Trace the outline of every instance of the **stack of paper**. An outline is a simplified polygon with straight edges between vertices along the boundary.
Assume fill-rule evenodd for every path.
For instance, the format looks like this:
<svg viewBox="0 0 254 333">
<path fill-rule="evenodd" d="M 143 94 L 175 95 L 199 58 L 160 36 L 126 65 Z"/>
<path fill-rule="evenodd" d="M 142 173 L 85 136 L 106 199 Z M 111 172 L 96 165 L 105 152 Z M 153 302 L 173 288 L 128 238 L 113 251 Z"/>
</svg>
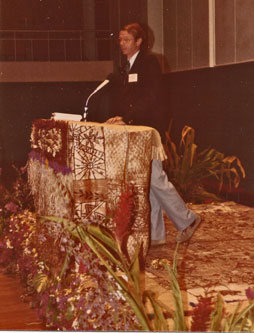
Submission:
<svg viewBox="0 0 254 333">
<path fill-rule="evenodd" d="M 68 120 L 77 121 L 81 121 L 82 116 L 78 114 L 59 113 L 52 113 L 52 114 L 51 118 L 57 120 Z"/>
</svg>

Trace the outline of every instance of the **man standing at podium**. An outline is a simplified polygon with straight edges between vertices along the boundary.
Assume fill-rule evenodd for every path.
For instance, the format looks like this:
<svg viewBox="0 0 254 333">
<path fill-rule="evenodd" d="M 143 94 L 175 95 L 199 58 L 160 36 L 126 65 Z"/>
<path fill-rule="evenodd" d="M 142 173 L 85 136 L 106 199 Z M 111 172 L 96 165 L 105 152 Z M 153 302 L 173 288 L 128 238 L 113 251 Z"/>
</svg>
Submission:
<svg viewBox="0 0 254 333">
<path fill-rule="evenodd" d="M 121 52 L 126 58 L 126 63 L 118 71 L 111 76 L 110 103 L 109 102 L 110 118 L 105 122 L 112 124 L 142 125 L 156 128 L 160 133 L 163 140 L 167 123 L 167 121 L 164 117 L 162 77 L 160 66 L 156 57 L 146 51 L 144 47 L 146 37 L 143 29 L 138 23 L 132 23 L 125 26 L 119 33 L 119 43 Z M 166 243 L 166 235 L 162 209 L 172 221 L 179 232 L 176 237 L 177 242 L 184 242 L 190 239 L 201 221 L 201 218 L 192 211 L 188 209 L 184 202 L 177 192 L 174 186 L 168 180 L 166 174 L 163 170 L 161 161 L 153 159 L 150 188 L 151 218 L 151 245 L 161 245 Z"/>
</svg>

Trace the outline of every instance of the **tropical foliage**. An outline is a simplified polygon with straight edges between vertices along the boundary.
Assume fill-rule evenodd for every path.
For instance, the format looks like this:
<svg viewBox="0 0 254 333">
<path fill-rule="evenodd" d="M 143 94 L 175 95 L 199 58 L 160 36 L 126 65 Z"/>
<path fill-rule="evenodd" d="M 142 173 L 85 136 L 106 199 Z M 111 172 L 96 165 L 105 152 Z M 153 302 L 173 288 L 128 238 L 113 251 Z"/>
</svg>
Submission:
<svg viewBox="0 0 254 333">
<path fill-rule="evenodd" d="M 198 152 L 198 148 L 194 141 L 195 141 L 195 130 L 189 126 L 185 126 L 182 131 L 182 134 L 178 149 L 172 140 L 170 135 L 171 125 L 170 123 L 166 136 L 165 150 L 167 155 L 167 159 L 165 162 L 165 168 L 169 178 L 175 186 L 186 202 L 199 203 L 207 199 L 216 200 L 216 201 L 220 200 L 219 196 L 212 193 L 207 192 L 204 186 L 204 180 L 213 177 L 218 183 L 218 194 L 219 194 L 225 181 L 227 181 L 230 189 L 233 185 L 236 189 L 239 185 L 241 178 L 245 178 L 245 171 L 239 159 L 235 156 L 226 156 L 222 153 L 212 148 L 208 148 Z"/>
<path fill-rule="evenodd" d="M 38 317 L 44 321 L 48 328 L 56 328 L 62 330 L 132 330 L 136 328 L 134 313 L 128 305 L 119 295 L 118 287 L 100 261 L 86 245 L 79 242 L 77 237 L 73 237 L 73 230 L 77 227 L 70 222 L 56 218 L 39 218 L 33 213 L 26 210 L 22 213 L 11 216 L 1 242 L 1 262 L 10 273 L 17 273 L 28 288 L 27 292 L 32 301 L 33 307 L 37 308 Z"/>
<path fill-rule="evenodd" d="M 61 218 L 55 217 L 39 217 L 18 200 L 9 205 L 11 199 L 4 190 L 5 195 L 1 199 L 2 210 L 5 227 L 1 230 L 0 243 L 0 264 L 5 267 L 6 271 L 18 274 L 27 287 L 27 297 L 31 300 L 33 307 L 37 308 L 38 315 L 46 324 L 48 328 L 62 330 L 96 330 L 125 331 L 129 330 L 156 331 L 165 331 L 169 329 L 167 318 L 173 319 L 174 331 L 254 331 L 254 291 L 250 287 L 246 291 L 246 296 L 249 301 L 248 305 L 237 304 L 233 313 L 227 313 L 222 296 L 216 293 L 200 296 L 192 311 L 187 313 L 184 308 L 177 275 L 177 247 L 174 255 L 172 267 L 166 260 L 156 260 L 156 264 L 167 271 L 171 287 L 174 304 L 173 308 L 159 302 L 152 291 L 143 288 L 140 278 L 139 246 L 133 258 L 127 257 L 122 246 L 123 239 L 127 237 L 132 213 L 131 189 L 127 187 L 120 200 L 118 208 L 115 213 L 116 228 L 114 233 L 101 226 L 94 224 L 84 225 Z M 186 323 L 186 312 L 191 318 L 190 328 Z M 20 197 L 26 197 L 18 185 Z"/>
<path fill-rule="evenodd" d="M 7 223 L 5 223 L 12 214 L 17 213 L 25 209 L 29 209 L 30 211 L 34 211 L 33 199 L 31 193 L 30 188 L 27 181 L 27 176 L 26 167 L 22 168 L 19 168 L 12 164 L 10 172 L 15 175 L 13 178 L 14 179 L 8 188 L 4 186 L 2 182 L 0 182 L 0 235 L 4 229 Z M 2 170 L 0 168 L 0 177 L 2 176 L 1 173 Z"/>
</svg>

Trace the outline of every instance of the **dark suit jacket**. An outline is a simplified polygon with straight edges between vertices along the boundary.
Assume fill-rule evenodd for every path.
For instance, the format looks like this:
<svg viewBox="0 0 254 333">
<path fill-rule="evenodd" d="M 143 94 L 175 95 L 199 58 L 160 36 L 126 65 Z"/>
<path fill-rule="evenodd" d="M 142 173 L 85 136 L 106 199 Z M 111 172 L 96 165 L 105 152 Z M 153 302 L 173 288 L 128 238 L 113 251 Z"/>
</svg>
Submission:
<svg viewBox="0 0 254 333">
<path fill-rule="evenodd" d="M 99 112 L 97 111 L 97 119 L 90 118 L 89 119 L 97 121 L 104 121 L 111 117 L 118 116 L 122 116 L 126 124 L 150 126 L 156 128 L 160 133 L 163 139 L 163 137 L 168 124 L 165 121 L 165 116 L 164 93 L 162 83 L 162 76 L 160 66 L 157 59 L 154 55 L 145 53 L 141 50 L 137 56 L 134 63 L 129 72 L 129 80 L 126 80 L 123 68 L 119 68 L 119 70 L 111 76 L 111 82 L 101 95 L 101 100 L 104 103 L 100 103 Z"/>
<path fill-rule="evenodd" d="M 112 110 L 113 116 L 115 115 L 122 116 L 124 120 L 127 124 L 152 126 L 156 128 L 161 132 L 164 125 L 163 123 L 165 118 L 164 105 L 164 95 L 162 83 L 162 76 L 160 66 L 157 59 L 154 55 L 145 53 L 141 50 L 137 56 L 134 63 L 129 72 L 129 82 L 127 82 L 125 86 L 117 81 L 112 96 Z"/>
</svg>

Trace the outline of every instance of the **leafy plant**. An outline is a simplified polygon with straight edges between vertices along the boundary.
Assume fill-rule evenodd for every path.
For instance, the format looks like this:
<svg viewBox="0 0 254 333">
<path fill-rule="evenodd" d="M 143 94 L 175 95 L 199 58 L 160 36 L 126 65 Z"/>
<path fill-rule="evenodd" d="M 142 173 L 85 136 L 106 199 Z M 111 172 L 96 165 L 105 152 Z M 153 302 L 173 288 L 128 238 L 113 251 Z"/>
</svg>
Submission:
<svg viewBox="0 0 254 333">
<path fill-rule="evenodd" d="M 245 178 L 245 172 L 239 159 L 235 156 L 226 156 L 222 153 L 212 148 L 207 148 L 200 152 L 197 151 L 197 146 L 194 142 L 195 136 L 195 132 L 193 128 L 186 126 L 183 128 L 180 142 L 178 150 L 170 135 L 171 125 L 170 123 L 166 136 L 165 150 L 167 155 L 167 159 L 165 162 L 166 171 L 170 180 L 176 187 L 179 192 L 186 201 L 197 202 L 201 202 L 205 199 L 220 200 L 218 196 L 212 193 L 207 192 L 203 184 L 204 180 L 210 177 L 214 177 L 218 183 L 218 194 L 221 191 L 225 178 L 228 182 L 230 189 L 233 184 L 236 189 L 239 185 L 241 177 Z"/>
<path fill-rule="evenodd" d="M 237 304 L 233 313 L 225 315 L 224 306 L 224 302 L 222 296 L 218 292 L 215 308 L 212 314 L 211 319 L 211 326 L 210 324 L 211 331 L 220 331 L 224 332 L 237 331 L 239 332 L 246 331 L 252 332 L 254 328 L 254 320 L 253 313 L 254 305 L 253 301 L 250 301 L 250 304 L 245 307 L 241 310 L 243 304 L 239 303 Z"/>
<path fill-rule="evenodd" d="M 130 304 L 138 318 L 142 330 L 167 330 L 167 325 L 165 313 L 169 312 L 174 322 L 174 331 L 189 331 L 185 321 L 183 303 L 177 277 L 177 254 L 178 244 L 176 248 L 172 268 L 166 263 L 161 262 L 169 275 L 174 303 L 174 312 L 157 300 L 152 292 L 148 291 L 141 292 L 139 277 L 140 273 L 139 269 L 138 256 L 136 255 L 129 268 L 125 263 L 125 258 L 121 252 L 121 248 L 117 246 L 113 237 L 99 226 L 89 226 L 83 227 L 78 227 L 75 232 L 77 231 L 81 241 L 86 242 L 102 262 L 121 288 L 121 292 L 124 297 Z M 207 330 L 209 327 L 211 331 L 252 331 L 254 328 L 254 302 L 253 292 L 248 291 L 250 304 L 240 311 L 241 303 L 238 303 L 235 310 L 232 314 L 225 314 L 223 297 L 218 292 L 215 304 L 213 308 L 213 297 L 201 297 L 196 311 L 193 312 L 193 319 L 192 328 L 196 327 L 200 331 L 201 325 L 197 326 L 199 320 L 202 324 L 202 330 Z M 144 306 L 147 299 L 151 302 L 154 313 L 154 321 L 149 317 Z M 118 270 L 119 276 L 105 260 L 106 257 L 110 262 L 115 264 Z M 108 251 L 107 246 L 114 252 L 117 256 Z M 126 279 L 122 278 L 124 275 Z"/>
<path fill-rule="evenodd" d="M 0 235 L 4 229 L 6 225 L 6 221 L 11 215 L 19 212 L 25 209 L 34 210 L 33 201 L 31 194 L 30 188 L 27 182 L 27 177 L 26 166 L 22 168 L 19 168 L 12 164 L 12 168 L 11 172 L 15 174 L 15 178 L 9 188 L 0 183 Z"/>
<path fill-rule="evenodd" d="M 161 308 L 151 292 L 147 291 L 142 292 L 140 277 L 139 255 L 139 246 L 137 249 L 135 254 L 130 263 L 126 264 L 126 259 L 118 243 L 112 235 L 105 229 L 97 225 L 89 225 L 85 226 L 79 226 L 73 231 L 79 238 L 82 243 L 86 243 L 98 257 L 119 286 L 123 296 L 128 302 L 132 308 L 138 319 L 140 324 L 140 329 L 148 331 L 159 330 L 167 330 L 167 323 Z M 149 300 L 154 310 L 156 318 L 154 321 L 149 316 L 145 304 L 147 300 Z"/>
<path fill-rule="evenodd" d="M 140 279 L 140 264 L 139 259 L 140 245 L 136 249 L 135 255 L 130 258 L 124 252 L 123 241 L 128 234 L 132 216 L 132 195 L 130 190 L 127 186 L 126 192 L 122 194 L 118 208 L 115 213 L 115 229 L 113 234 L 105 228 L 96 224 L 84 224 L 57 217 L 38 217 L 35 213 L 19 208 L 17 212 L 10 212 L 12 215 L 5 215 L 6 227 L 0 240 L 0 262 L 4 264 L 8 262 L 27 284 L 33 297 L 33 305 L 37 307 L 40 317 L 45 319 L 48 327 L 54 327 L 65 330 L 93 330 L 97 329 L 124 330 L 167 331 L 168 327 L 166 318 L 173 318 L 175 331 L 188 331 L 189 329 L 185 322 L 184 308 L 177 276 L 177 256 L 178 244 L 175 251 L 172 269 L 163 258 L 159 263 L 168 271 L 175 308 L 171 309 L 157 300 L 155 294 L 149 290 L 143 290 Z M 253 289 L 249 288 L 245 291 L 250 304 L 244 307 L 239 302 L 232 313 L 226 313 L 223 298 L 219 293 L 214 297 L 199 297 L 199 301 L 192 313 L 192 322 L 191 329 L 197 331 L 201 330 L 224 331 L 254 331 L 254 294 Z M 9 202 L 9 195 L 4 202 L 6 206 Z M 152 307 L 152 317 L 148 304 Z M 15 206 L 9 205 L 10 210 Z"/>
<path fill-rule="evenodd" d="M 184 316 L 184 311 L 181 293 L 180 288 L 177 277 L 177 252 L 179 244 L 180 243 L 178 243 L 175 250 L 173 263 L 173 267 L 171 268 L 168 264 L 164 264 L 164 266 L 167 271 L 169 275 L 172 293 L 174 301 L 175 310 L 173 315 L 174 323 L 174 330 L 179 331 L 186 331 L 187 329 Z"/>
<path fill-rule="evenodd" d="M 126 301 L 119 297 L 117 285 L 95 255 L 87 245 L 81 246 L 78 237 L 73 236 L 72 232 L 77 226 L 72 222 L 56 217 L 39 217 L 28 211 L 9 217 L 8 226 L 5 230 L 3 236 L 0 240 L 0 263 L 4 265 L 6 271 L 18 274 L 27 287 L 26 294 L 31 298 L 33 307 L 37 309 L 37 313 L 49 328 L 53 327 L 62 330 L 111 330 L 134 330 L 136 321 L 135 315 Z"/>
</svg>

